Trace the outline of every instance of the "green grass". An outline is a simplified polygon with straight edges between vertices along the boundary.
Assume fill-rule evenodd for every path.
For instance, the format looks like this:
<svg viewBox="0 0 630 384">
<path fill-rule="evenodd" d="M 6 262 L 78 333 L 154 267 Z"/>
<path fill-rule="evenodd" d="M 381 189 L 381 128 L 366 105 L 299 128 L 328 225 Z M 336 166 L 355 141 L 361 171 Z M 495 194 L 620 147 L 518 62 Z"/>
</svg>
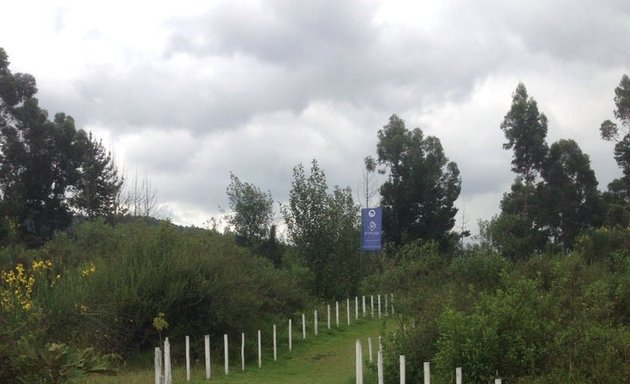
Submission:
<svg viewBox="0 0 630 384">
<path fill-rule="evenodd" d="M 350 327 L 343 327 L 338 330 L 320 330 L 320 335 L 307 334 L 306 342 L 301 339 L 301 332 L 295 332 L 293 351 L 289 352 L 286 345 L 279 345 L 278 361 L 274 362 L 270 351 L 263 360 L 262 368 L 258 368 L 256 359 L 246 362 L 245 372 L 241 372 L 240 361 L 230 367 L 230 374 L 226 376 L 223 372 L 222 358 L 213 362 L 211 383 L 258 383 L 262 384 L 271 383 L 305 384 L 314 383 L 348 384 L 355 382 L 355 343 L 357 338 L 362 339 L 364 360 L 368 359 L 367 336 L 372 337 L 374 360 L 378 346 L 378 337 L 384 329 L 391 330 L 394 326 L 394 321 L 390 320 L 385 322 L 375 320 L 355 323 Z M 112 384 L 116 383 L 137 384 L 154 384 L 154 374 L 152 369 L 133 369 L 117 376 L 111 377 L 94 376 L 87 379 L 86 384 Z M 205 379 L 205 369 L 202 362 L 193 367 L 190 383 L 208 383 Z M 186 383 L 186 373 L 184 364 L 174 366 L 173 383 Z M 376 375 L 368 369 L 364 364 L 364 380 L 372 382 L 376 382 Z"/>
</svg>

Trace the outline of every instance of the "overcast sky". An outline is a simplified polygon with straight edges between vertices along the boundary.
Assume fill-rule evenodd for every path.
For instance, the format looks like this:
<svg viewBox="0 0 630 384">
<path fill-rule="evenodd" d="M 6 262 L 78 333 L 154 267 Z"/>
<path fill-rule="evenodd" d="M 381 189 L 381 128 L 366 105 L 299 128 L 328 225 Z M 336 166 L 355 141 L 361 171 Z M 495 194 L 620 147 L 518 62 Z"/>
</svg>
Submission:
<svg viewBox="0 0 630 384">
<path fill-rule="evenodd" d="M 62 111 L 75 117 L 78 126 L 96 133 L 115 154 L 116 160 L 130 179 L 136 172 L 148 175 L 157 192 L 163 214 L 177 224 L 201 226 L 228 205 L 225 192 L 230 172 L 272 193 L 275 200 L 286 201 L 295 164 L 318 159 L 331 185 L 350 186 L 358 198 L 364 156 L 375 154 L 377 132 L 394 112 L 406 121 L 408 129 L 417 127 L 441 140 L 448 157 L 459 164 L 462 178 L 459 225 L 464 211 L 468 229 L 477 231 L 476 219 L 487 219 L 499 212 L 499 201 L 515 177 L 510 171 L 511 152 L 501 149 L 505 139 L 499 127 L 518 82 L 523 82 L 549 120 L 548 143 L 561 138 L 574 138 L 589 157 L 602 189 L 620 173 L 612 157 L 612 145 L 599 139 L 598 127 L 603 120 L 612 118 L 614 90 L 624 73 L 630 74 L 630 0 L 473 1 L 469 0 L 419 1 L 326 0 L 318 1 L 276 0 L 243 1 L 23 0 L 3 2 L 0 8 L 0 44 L 9 54 L 12 71 L 32 73 L 38 81 L 40 104 L 52 114 Z"/>
</svg>

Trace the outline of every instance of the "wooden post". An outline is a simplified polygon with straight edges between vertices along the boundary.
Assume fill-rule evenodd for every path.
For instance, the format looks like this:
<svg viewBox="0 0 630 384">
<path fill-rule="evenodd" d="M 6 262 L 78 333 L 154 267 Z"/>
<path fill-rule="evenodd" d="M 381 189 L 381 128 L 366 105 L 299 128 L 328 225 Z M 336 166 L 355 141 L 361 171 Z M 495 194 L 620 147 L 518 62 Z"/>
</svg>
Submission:
<svg viewBox="0 0 630 384">
<path fill-rule="evenodd" d="M 170 347 L 170 343 L 167 336 L 164 342 L 164 383 L 167 384 L 172 384 L 172 371 L 171 362 Z"/>
<path fill-rule="evenodd" d="M 185 344 L 186 364 L 186 374 L 187 380 L 189 383 L 190 379 L 191 370 L 190 363 L 190 341 L 189 336 L 185 336 Z"/>
<path fill-rule="evenodd" d="M 406 380 L 405 361 L 405 357 L 404 355 L 400 355 L 399 360 L 400 358 L 400 384 L 405 384 Z"/>
<path fill-rule="evenodd" d="M 384 375 L 383 370 L 384 372 L 383 355 L 383 351 L 379 350 L 377 354 L 377 366 L 378 384 L 384 384 Z"/>
<path fill-rule="evenodd" d="M 379 293 L 377 302 L 378 306 L 378 318 L 381 319 L 381 313 L 382 315 L 381 308 L 381 296 Z"/>
<path fill-rule="evenodd" d="M 348 297 L 347 300 L 346 306 L 347 318 L 347 325 L 350 326 L 350 302 Z"/>
<path fill-rule="evenodd" d="M 211 365 L 210 344 L 210 337 L 209 335 L 205 335 L 204 339 L 205 353 L 205 361 L 206 375 L 206 379 L 211 379 Z"/>
<path fill-rule="evenodd" d="M 340 302 L 336 301 L 335 311 L 336 319 L 336 327 L 339 328 L 339 303 Z"/>
<path fill-rule="evenodd" d="M 261 367 L 261 352 L 262 354 L 261 345 L 261 332 L 259 329 L 257 335 L 258 353 L 258 365 L 260 369 Z"/>
<path fill-rule="evenodd" d="M 373 354 L 372 345 L 372 341 L 371 337 L 368 337 L 368 352 L 369 362 L 372 363 L 373 361 Z"/>
<path fill-rule="evenodd" d="M 241 365 L 242 371 L 244 371 L 245 365 L 245 333 L 242 333 L 241 336 Z"/>
<path fill-rule="evenodd" d="M 462 384 L 462 369 L 461 367 L 457 367 L 456 370 L 456 384 Z"/>
<path fill-rule="evenodd" d="M 374 317 L 374 295 L 370 295 L 370 303 L 371 313 L 371 317 Z"/>
<path fill-rule="evenodd" d="M 229 373 L 229 358 L 228 351 L 229 353 L 228 342 L 228 335 L 226 334 L 224 334 L 224 369 L 225 375 L 228 375 Z"/>
<path fill-rule="evenodd" d="M 162 355 L 161 351 L 159 347 L 155 347 L 154 362 L 155 384 L 163 384 L 163 378 L 162 371 L 163 373 L 162 362 Z"/>
<path fill-rule="evenodd" d="M 356 342 L 356 371 L 355 369 L 356 375 L 356 384 L 363 384 L 363 367 L 362 350 L 361 343 L 359 339 L 357 339 Z"/>
<path fill-rule="evenodd" d="M 355 296 L 355 320 L 358 320 L 359 316 L 359 306 L 358 297 Z"/>
<path fill-rule="evenodd" d="M 314 310 L 314 333 L 317 337 L 318 333 L 318 325 L 317 310 Z"/>
<path fill-rule="evenodd" d="M 331 319 L 330 310 L 330 306 L 328 303 L 327 308 L 327 327 L 329 331 L 331 328 Z"/>
<path fill-rule="evenodd" d="M 289 351 L 292 351 L 292 319 L 289 319 L 288 322 L 288 335 L 289 339 L 288 341 L 289 347 Z"/>
<path fill-rule="evenodd" d="M 302 331 L 303 339 L 307 338 L 306 337 L 306 327 L 305 314 L 302 314 Z"/>
<path fill-rule="evenodd" d="M 362 296 L 362 309 L 363 317 L 366 317 L 366 297 L 364 296 Z"/>
<path fill-rule="evenodd" d="M 273 328 L 273 345 L 274 361 L 277 361 L 277 345 L 276 330 L 276 326 L 274 323 Z"/>
<path fill-rule="evenodd" d="M 424 362 L 423 366 L 424 372 L 424 384 L 430 384 L 431 379 L 430 376 L 430 363 L 428 362 Z"/>
</svg>

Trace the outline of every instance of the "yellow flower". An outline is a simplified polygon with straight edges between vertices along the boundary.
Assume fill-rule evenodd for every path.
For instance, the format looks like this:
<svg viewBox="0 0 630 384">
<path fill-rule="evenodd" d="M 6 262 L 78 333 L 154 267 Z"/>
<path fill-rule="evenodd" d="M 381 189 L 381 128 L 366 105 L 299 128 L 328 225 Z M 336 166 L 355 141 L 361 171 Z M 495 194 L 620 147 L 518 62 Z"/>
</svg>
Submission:
<svg viewBox="0 0 630 384">
<path fill-rule="evenodd" d="M 96 271 L 96 267 L 94 263 L 92 261 L 89 266 L 85 269 L 82 270 L 82 276 L 87 276 Z"/>
</svg>

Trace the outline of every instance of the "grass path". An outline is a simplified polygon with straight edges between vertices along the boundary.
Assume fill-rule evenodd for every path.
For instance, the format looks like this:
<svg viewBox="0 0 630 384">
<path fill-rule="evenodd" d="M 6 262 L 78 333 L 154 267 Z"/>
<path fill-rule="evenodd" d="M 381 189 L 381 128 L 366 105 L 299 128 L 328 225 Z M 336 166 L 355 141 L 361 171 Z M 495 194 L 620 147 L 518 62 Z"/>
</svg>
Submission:
<svg viewBox="0 0 630 384">
<path fill-rule="evenodd" d="M 300 333 L 299 340 L 294 340 L 294 347 L 292 352 L 287 351 L 279 352 L 277 361 L 267 358 L 263 360 L 263 365 L 260 370 L 254 360 L 246 365 L 244 373 L 240 369 L 240 364 L 230 366 L 230 374 L 225 377 L 220 360 L 217 366 L 213 365 L 213 377 L 210 381 L 206 380 L 203 365 L 193 366 L 191 384 L 209 383 L 258 383 L 263 384 L 272 383 L 305 384 L 313 383 L 322 384 L 347 384 L 354 383 L 355 369 L 355 340 L 361 338 L 363 345 L 363 354 L 366 361 L 368 355 L 367 336 L 372 337 L 374 359 L 378 348 L 378 337 L 384 329 L 390 330 L 395 325 L 392 320 L 386 321 L 373 320 L 356 323 L 352 326 L 330 331 L 321 331 L 318 337 L 308 333 L 306 341 L 302 341 Z M 135 370 L 113 377 L 95 377 L 87 379 L 86 384 L 112 384 L 116 383 L 137 384 L 153 384 L 153 370 Z M 173 378 L 174 384 L 187 383 L 185 368 L 178 366 L 174 368 Z M 365 367 L 364 372 L 365 381 L 376 382 L 375 375 Z"/>
</svg>

